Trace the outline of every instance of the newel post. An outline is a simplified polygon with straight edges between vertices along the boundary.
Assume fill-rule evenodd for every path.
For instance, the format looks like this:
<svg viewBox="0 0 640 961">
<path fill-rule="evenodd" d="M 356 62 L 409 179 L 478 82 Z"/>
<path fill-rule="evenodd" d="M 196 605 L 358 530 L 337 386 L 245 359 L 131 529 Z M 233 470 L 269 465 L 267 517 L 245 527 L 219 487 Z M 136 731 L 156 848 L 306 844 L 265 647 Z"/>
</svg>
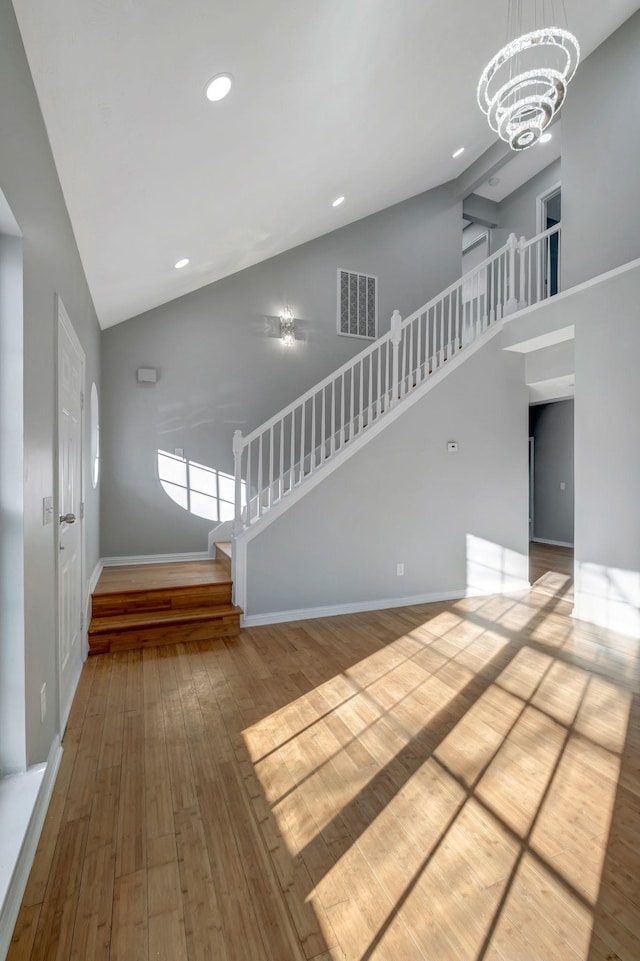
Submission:
<svg viewBox="0 0 640 961">
<path fill-rule="evenodd" d="M 395 309 L 392 316 L 390 328 L 392 347 L 392 376 L 390 406 L 391 408 L 399 398 L 399 385 L 400 381 L 399 360 L 399 348 L 402 334 L 401 329 L 402 319 L 399 311 Z"/>
<path fill-rule="evenodd" d="M 235 505 L 234 528 L 234 535 L 238 535 L 243 530 L 242 513 L 242 455 L 244 447 L 244 441 L 242 433 L 239 429 L 234 432 L 233 439 L 234 468 L 235 488 Z"/>
<path fill-rule="evenodd" d="M 516 288 L 516 265 L 515 258 L 518 242 L 515 234 L 511 233 L 507 241 L 508 253 L 508 264 L 507 268 L 508 288 L 508 298 L 503 311 L 503 316 L 513 313 L 518 309 L 518 302 L 515 294 Z"/>
</svg>

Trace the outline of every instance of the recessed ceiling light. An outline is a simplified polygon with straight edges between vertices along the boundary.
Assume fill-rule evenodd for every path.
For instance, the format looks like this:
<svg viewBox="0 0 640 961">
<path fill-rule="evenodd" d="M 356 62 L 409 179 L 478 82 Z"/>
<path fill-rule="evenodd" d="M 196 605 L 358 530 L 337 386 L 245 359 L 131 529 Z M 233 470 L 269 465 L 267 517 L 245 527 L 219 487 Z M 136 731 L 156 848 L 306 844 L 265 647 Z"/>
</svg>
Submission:
<svg viewBox="0 0 640 961">
<path fill-rule="evenodd" d="M 344 196 L 340 196 L 333 201 L 332 205 L 333 207 L 337 207 L 341 205 L 344 202 L 345 198 Z"/>
<path fill-rule="evenodd" d="M 452 156 L 454 159 L 458 157 L 464 152 L 465 148 L 466 147 L 460 147 L 454 152 Z"/>
<path fill-rule="evenodd" d="M 215 76 L 208 84 L 206 90 L 206 97 L 211 101 L 216 102 L 221 100 L 229 93 L 232 83 L 231 75 L 222 73 Z"/>
<path fill-rule="evenodd" d="M 552 134 L 547 132 L 548 133 L 543 133 L 539 138 L 539 142 L 541 143 L 545 143 L 549 142 L 552 138 Z"/>
<path fill-rule="evenodd" d="M 175 269 L 181 269 L 185 267 L 190 263 L 189 258 L 183 258 L 176 262 L 174 266 L 175 266 Z"/>
<path fill-rule="evenodd" d="M 500 180 L 501 179 L 495 176 L 492 176 L 488 181 L 488 185 L 491 186 L 495 186 L 499 184 Z"/>
</svg>

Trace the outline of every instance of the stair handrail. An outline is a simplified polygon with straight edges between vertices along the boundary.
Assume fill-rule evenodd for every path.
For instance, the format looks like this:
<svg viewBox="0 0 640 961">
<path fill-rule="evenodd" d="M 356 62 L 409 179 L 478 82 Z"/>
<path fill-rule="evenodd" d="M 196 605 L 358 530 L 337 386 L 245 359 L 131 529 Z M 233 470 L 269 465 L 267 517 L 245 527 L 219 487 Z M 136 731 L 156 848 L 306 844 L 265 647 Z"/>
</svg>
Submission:
<svg viewBox="0 0 640 961">
<path fill-rule="evenodd" d="M 244 437 L 239 429 L 234 433 L 233 444 L 235 475 L 235 532 L 239 532 L 285 495 L 285 482 L 293 488 L 389 407 L 424 380 L 447 359 L 502 317 L 548 296 L 550 237 L 561 232 L 559 223 L 528 240 L 510 235 L 504 245 L 403 320 L 395 310 L 390 329 Z M 258 441 L 255 468 L 257 472 L 256 494 L 251 494 L 251 446 Z M 247 454 L 246 503 L 243 517 L 242 498 L 242 463 Z M 268 483 L 264 483 L 263 438 L 268 438 Z M 311 406 L 310 436 L 305 439 L 307 404 Z M 290 451 L 285 472 L 283 451 L 286 445 Z M 327 391 L 331 405 L 330 414 L 326 415 Z M 285 436 L 285 422 L 289 421 L 290 437 Z M 297 414 L 301 422 L 301 440 L 298 436 Z M 276 455 L 279 459 L 279 474 L 274 472 Z M 296 461 L 295 449 L 299 439 L 300 455 Z M 465 300 L 465 290 L 473 292 Z M 377 354 L 377 373 L 373 356 Z"/>
<path fill-rule="evenodd" d="M 347 361 L 275 414 L 246 435 L 242 435 L 245 446 L 290 413 L 293 408 L 300 405 L 329 385 L 342 374 L 348 371 L 354 364 L 374 351 L 382 342 L 391 340 L 392 332 L 390 329 Z M 479 273 L 509 249 L 511 238 L 515 241 L 515 235 L 511 234 L 505 245 L 488 257 L 466 274 L 450 285 L 412 314 L 402 320 L 402 328 L 406 326 L 419 315 L 452 292 L 473 275 Z"/>
</svg>

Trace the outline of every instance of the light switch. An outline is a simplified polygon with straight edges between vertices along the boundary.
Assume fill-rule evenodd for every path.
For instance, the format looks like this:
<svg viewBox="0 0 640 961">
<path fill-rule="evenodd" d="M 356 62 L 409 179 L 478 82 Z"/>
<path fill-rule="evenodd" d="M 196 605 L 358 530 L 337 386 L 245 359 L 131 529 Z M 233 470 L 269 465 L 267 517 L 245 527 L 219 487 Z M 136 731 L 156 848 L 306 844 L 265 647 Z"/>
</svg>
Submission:
<svg viewBox="0 0 640 961">
<path fill-rule="evenodd" d="M 43 498 L 43 526 L 53 523 L 53 497 L 50 496 Z"/>
<path fill-rule="evenodd" d="M 457 453 L 458 451 L 458 443 L 454 441 L 449 441 L 447 444 L 447 452 L 452 453 Z"/>
<path fill-rule="evenodd" d="M 560 482 L 560 490 L 563 491 L 565 490 L 566 486 L 565 482 Z"/>
</svg>

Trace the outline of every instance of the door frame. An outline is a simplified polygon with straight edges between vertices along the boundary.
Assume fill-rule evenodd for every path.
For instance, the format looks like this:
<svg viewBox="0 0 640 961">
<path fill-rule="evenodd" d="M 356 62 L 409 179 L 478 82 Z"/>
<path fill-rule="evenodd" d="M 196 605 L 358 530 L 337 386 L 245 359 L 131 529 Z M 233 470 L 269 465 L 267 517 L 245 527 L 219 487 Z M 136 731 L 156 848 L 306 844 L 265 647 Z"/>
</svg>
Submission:
<svg viewBox="0 0 640 961">
<path fill-rule="evenodd" d="M 546 230 L 546 208 L 548 200 L 561 191 L 562 186 L 562 182 L 557 182 L 536 197 L 536 233 L 539 234 Z"/>
<path fill-rule="evenodd" d="M 62 326 L 80 357 L 81 363 L 80 457 L 80 495 L 81 501 L 78 520 L 80 527 L 80 586 L 81 622 L 80 651 L 82 663 L 86 660 L 88 648 L 87 641 L 87 626 L 84 622 L 85 569 L 86 543 L 84 517 L 85 485 L 86 475 L 84 451 L 85 425 L 86 368 L 86 355 L 70 319 L 60 295 L 56 293 L 55 298 L 56 307 L 55 312 L 55 427 L 54 488 L 55 566 L 56 620 L 55 630 L 56 642 L 56 667 L 58 698 L 58 714 L 61 739 L 64 733 L 73 697 L 66 706 L 62 702 L 62 693 L 60 655 L 61 644 L 60 629 L 60 597 L 59 593 L 60 565 L 60 527 L 58 513 L 58 507 L 60 500 L 60 487 L 59 468 L 60 446 L 59 333 Z"/>
</svg>

